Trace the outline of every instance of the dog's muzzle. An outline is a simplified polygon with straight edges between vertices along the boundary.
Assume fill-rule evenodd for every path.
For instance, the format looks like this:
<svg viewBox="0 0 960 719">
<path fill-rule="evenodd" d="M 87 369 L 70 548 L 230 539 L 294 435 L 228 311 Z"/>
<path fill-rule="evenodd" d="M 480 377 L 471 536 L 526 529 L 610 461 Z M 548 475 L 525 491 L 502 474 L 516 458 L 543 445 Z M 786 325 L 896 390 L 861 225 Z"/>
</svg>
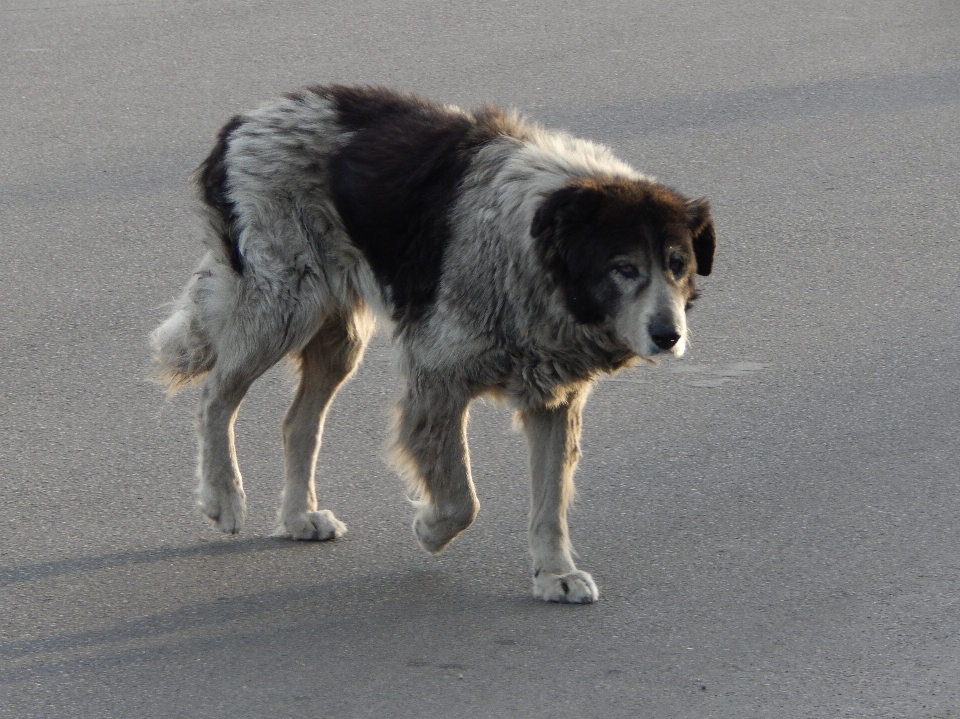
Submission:
<svg viewBox="0 0 960 719">
<path fill-rule="evenodd" d="M 681 338 L 681 334 L 677 332 L 675 327 L 662 325 L 651 325 L 648 329 L 651 339 L 656 346 L 662 351 L 667 351 L 671 349 L 678 343 Z"/>
</svg>

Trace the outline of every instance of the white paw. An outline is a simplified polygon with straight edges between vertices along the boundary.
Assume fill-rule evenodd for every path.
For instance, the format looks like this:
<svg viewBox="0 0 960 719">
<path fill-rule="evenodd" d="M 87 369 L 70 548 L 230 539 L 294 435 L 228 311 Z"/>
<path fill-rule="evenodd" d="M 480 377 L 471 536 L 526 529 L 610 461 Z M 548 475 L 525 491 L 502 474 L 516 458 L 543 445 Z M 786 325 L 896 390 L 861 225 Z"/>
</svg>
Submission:
<svg viewBox="0 0 960 719">
<path fill-rule="evenodd" d="M 590 574 L 579 570 L 560 575 L 539 571 L 533 578 L 533 591 L 534 597 L 547 601 L 563 603 L 584 604 L 595 602 L 598 598 L 599 592 Z"/>
<path fill-rule="evenodd" d="M 238 534 L 244 523 L 246 511 L 245 504 L 245 495 L 242 489 L 234 491 L 218 491 L 208 487 L 201 486 L 197 492 L 197 499 L 200 509 L 220 531 L 230 534 Z"/>
<path fill-rule="evenodd" d="M 321 510 L 312 512 L 303 512 L 283 519 L 281 524 L 271 536 L 288 538 L 296 540 L 325 541 L 341 537 L 347 530 L 346 525 L 342 522 L 329 510 Z"/>
</svg>

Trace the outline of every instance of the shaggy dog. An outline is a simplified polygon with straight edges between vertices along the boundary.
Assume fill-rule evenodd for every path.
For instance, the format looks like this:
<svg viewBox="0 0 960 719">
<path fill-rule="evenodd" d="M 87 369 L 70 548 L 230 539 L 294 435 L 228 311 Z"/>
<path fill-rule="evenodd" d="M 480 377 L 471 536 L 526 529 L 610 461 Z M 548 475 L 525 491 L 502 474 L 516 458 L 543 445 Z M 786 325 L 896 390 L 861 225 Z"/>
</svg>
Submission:
<svg viewBox="0 0 960 719">
<path fill-rule="evenodd" d="M 595 377 L 660 353 L 683 354 L 688 339 L 685 312 L 696 293 L 694 274 L 709 275 L 717 242 L 707 201 L 692 201 L 618 160 L 603 146 L 555 133 L 488 106 L 469 112 L 380 88 L 332 86 L 305 89 L 230 120 L 196 174 L 206 219 L 206 253 L 168 319 L 152 334 L 159 379 L 172 390 L 203 380 L 198 416 L 200 509 L 222 532 L 237 533 L 245 520 L 245 497 L 234 447 L 233 423 L 243 397 L 255 379 L 287 355 L 299 365 L 299 387 L 283 422 L 285 477 L 277 534 L 304 541 L 339 538 L 346 528 L 329 510 L 318 508 L 314 477 L 325 414 L 337 390 L 354 373 L 378 318 L 391 324 L 405 384 L 396 413 L 394 456 L 417 502 L 413 531 L 426 552 L 438 553 L 474 520 L 479 507 L 470 472 L 466 434 L 468 406 L 478 395 L 495 395 L 509 403 L 529 442 L 532 504 L 529 527 L 534 596 L 550 601 L 587 604 L 599 596 L 592 577 L 574 566 L 566 519 L 579 452 L 582 409 Z"/>
</svg>

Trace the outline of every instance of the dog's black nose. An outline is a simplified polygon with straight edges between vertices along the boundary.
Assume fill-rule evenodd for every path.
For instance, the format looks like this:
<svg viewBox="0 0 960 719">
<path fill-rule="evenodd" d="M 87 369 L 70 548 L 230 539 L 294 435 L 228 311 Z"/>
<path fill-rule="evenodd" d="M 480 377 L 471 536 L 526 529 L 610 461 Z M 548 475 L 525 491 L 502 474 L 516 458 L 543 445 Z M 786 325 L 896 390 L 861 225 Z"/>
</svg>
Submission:
<svg viewBox="0 0 960 719">
<path fill-rule="evenodd" d="M 668 350 L 675 346 L 682 336 L 672 329 L 660 328 L 650 328 L 650 334 L 651 338 L 657 347 L 663 350 Z"/>
</svg>

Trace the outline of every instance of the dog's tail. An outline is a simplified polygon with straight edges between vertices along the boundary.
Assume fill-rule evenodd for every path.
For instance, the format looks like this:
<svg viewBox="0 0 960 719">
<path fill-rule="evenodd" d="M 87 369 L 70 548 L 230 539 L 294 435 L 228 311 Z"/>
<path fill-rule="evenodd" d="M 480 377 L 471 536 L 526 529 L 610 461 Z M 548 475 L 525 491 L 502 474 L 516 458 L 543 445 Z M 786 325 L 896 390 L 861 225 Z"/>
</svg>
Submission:
<svg viewBox="0 0 960 719">
<path fill-rule="evenodd" d="M 172 314 L 150 335 L 154 363 L 151 379 L 165 387 L 171 395 L 184 387 L 198 382 L 211 370 L 217 359 L 216 341 L 229 317 L 236 295 L 236 274 L 211 252 L 204 259 L 179 298 L 174 301 Z"/>
<path fill-rule="evenodd" d="M 238 245 L 235 208 L 229 192 L 227 155 L 232 134 L 247 121 L 241 116 L 236 116 L 220 130 L 214 148 L 192 176 L 199 195 L 201 212 L 206 224 L 203 240 L 208 252 L 181 295 L 173 304 L 173 312 L 165 322 L 152 333 L 151 342 L 154 355 L 153 380 L 166 387 L 170 394 L 198 381 L 212 369 L 217 358 L 216 340 L 223 337 L 225 328 L 229 325 L 239 293 L 239 284 L 246 268 Z"/>
</svg>

